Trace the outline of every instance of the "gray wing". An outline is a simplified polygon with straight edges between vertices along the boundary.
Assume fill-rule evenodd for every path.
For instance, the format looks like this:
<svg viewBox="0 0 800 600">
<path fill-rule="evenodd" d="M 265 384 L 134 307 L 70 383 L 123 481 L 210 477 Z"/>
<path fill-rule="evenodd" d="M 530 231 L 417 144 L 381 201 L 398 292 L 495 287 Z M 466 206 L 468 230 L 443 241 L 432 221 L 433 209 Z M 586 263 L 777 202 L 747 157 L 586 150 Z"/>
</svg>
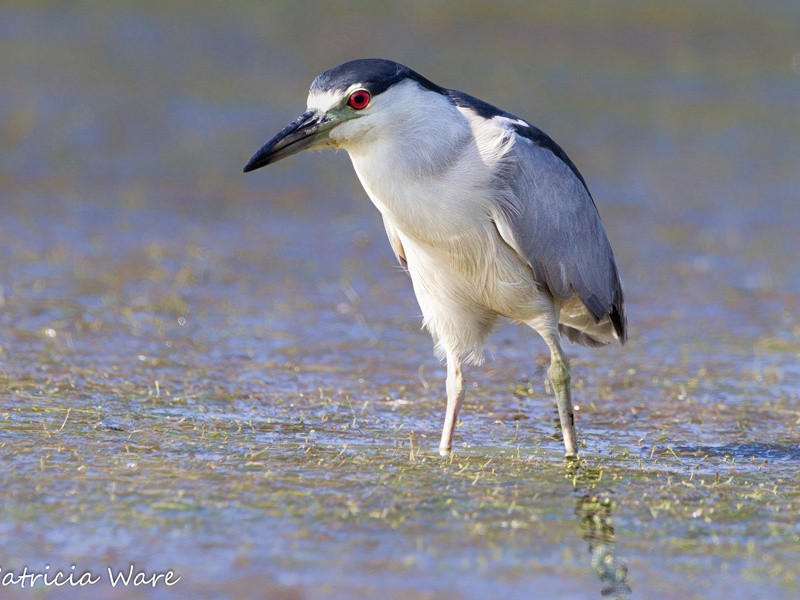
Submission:
<svg viewBox="0 0 800 600">
<path fill-rule="evenodd" d="M 623 294 L 612 251 L 594 202 L 580 174 L 561 148 L 540 131 L 535 129 L 536 135 L 545 137 L 548 144 L 542 144 L 526 135 L 518 135 L 508 156 L 507 175 L 511 175 L 511 183 L 499 196 L 500 213 L 495 216 L 495 224 L 501 236 L 531 267 L 538 283 L 546 286 L 555 297 L 566 300 L 576 294 L 596 322 L 609 317 L 620 340 L 626 339 L 626 329 Z"/>
<path fill-rule="evenodd" d="M 383 221 L 387 236 L 393 251 L 400 265 L 406 270 L 408 269 L 407 263 L 403 246 L 401 241 L 394 226 L 388 222 L 384 215 Z"/>
</svg>

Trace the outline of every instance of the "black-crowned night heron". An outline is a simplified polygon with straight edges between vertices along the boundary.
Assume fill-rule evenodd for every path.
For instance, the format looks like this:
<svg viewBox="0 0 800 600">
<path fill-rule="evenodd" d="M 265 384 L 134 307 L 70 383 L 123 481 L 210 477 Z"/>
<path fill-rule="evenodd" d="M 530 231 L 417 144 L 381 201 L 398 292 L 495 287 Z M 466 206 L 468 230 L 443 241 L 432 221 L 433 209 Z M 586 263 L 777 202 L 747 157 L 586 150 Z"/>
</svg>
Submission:
<svg viewBox="0 0 800 600">
<path fill-rule="evenodd" d="M 367 194 L 382 214 L 389 241 L 400 264 L 408 271 L 437 355 L 447 360 L 447 408 L 439 450 L 448 454 L 464 392 L 462 363 L 481 363 L 485 341 L 500 315 L 528 325 L 540 334 L 550 348 L 551 362 L 547 374 L 555 393 L 567 457 L 577 455 L 568 361 L 559 343 L 559 335 L 590 347 L 627 339 L 623 294 L 612 250 L 587 185 L 573 162 L 550 137 L 524 120 L 464 93 L 439 86 L 404 66 L 385 59 L 365 59 L 348 62 L 319 75 L 311 85 L 306 112 L 284 128 L 254 155 L 244 169 L 246 173 L 303 150 L 330 147 L 346 149 Z"/>
</svg>

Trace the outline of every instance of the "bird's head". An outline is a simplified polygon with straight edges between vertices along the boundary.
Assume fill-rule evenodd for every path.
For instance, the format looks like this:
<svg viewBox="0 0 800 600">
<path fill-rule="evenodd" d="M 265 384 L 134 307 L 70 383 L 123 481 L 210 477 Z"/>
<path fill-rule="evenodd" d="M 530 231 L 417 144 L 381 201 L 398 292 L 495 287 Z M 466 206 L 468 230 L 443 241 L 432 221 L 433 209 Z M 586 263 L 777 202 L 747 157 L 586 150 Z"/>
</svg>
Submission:
<svg viewBox="0 0 800 600">
<path fill-rule="evenodd" d="M 307 111 L 290 123 L 256 152 L 244 168 L 244 172 L 252 171 L 304 150 L 328 147 L 342 147 L 349 150 L 403 127 L 407 120 L 403 117 L 416 118 L 427 92 L 434 92 L 440 100 L 444 90 L 410 69 L 392 61 L 381 59 L 362 59 L 348 62 L 321 74 L 312 83 L 307 102 Z"/>
</svg>

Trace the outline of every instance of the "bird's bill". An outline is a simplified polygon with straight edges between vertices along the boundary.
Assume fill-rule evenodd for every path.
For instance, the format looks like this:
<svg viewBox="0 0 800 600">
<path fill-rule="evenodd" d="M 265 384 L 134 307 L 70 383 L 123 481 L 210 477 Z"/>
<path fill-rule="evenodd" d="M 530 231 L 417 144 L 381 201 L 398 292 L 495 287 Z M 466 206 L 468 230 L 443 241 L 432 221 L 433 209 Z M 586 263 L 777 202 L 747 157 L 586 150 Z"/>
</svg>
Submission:
<svg viewBox="0 0 800 600">
<path fill-rule="evenodd" d="M 318 145 L 326 139 L 329 131 L 333 125 L 333 119 L 325 114 L 314 111 L 307 111 L 286 126 L 276 135 L 258 150 L 243 169 L 244 174 L 280 160 L 308 148 Z"/>
</svg>

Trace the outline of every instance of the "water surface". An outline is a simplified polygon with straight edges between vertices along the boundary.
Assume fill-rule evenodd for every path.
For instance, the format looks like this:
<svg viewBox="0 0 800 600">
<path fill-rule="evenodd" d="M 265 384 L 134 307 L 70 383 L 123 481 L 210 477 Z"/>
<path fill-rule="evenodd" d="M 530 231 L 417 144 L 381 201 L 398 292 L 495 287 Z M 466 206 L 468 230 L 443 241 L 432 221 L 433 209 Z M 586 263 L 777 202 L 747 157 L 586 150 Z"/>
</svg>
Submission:
<svg viewBox="0 0 800 600">
<path fill-rule="evenodd" d="M 789 2 L 680 4 L 657 2 L 542 6 L 522 4 L 402 4 L 392 8 L 364 2 L 312 4 L 114 3 L 6 3 L 0 11 L 0 384 L 0 569 L 101 570 L 134 564 L 150 572 L 174 569 L 182 581 L 139 594 L 154 597 L 385 598 L 599 598 L 796 598 L 800 592 L 799 365 L 800 12 Z M 625 284 L 632 338 L 624 348 L 570 348 L 583 463 L 566 469 L 546 377 L 547 346 L 526 328 L 504 322 L 490 340 L 487 364 L 467 371 L 469 389 L 451 460 L 435 454 L 443 411 L 444 366 L 435 360 L 407 277 L 394 262 L 380 222 L 341 152 L 302 155 L 244 177 L 240 169 L 255 149 L 303 109 L 307 86 L 317 73 L 349 58 L 372 55 L 395 58 L 446 86 L 463 89 L 535 122 L 563 146 L 585 175 L 606 225 Z M 98 586 L 88 589 L 3 589 L 11 597 L 129 597 L 136 592 Z"/>
</svg>

